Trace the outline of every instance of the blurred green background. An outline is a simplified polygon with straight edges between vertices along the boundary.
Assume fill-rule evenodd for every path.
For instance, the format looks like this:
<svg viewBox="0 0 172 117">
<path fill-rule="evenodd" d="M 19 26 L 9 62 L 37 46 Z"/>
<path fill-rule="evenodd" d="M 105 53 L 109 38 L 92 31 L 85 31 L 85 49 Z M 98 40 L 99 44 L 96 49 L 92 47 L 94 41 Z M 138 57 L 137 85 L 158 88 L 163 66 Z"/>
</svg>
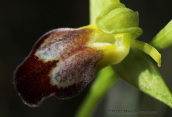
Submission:
<svg viewBox="0 0 172 117">
<path fill-rule="evenodd" d="M 37 116 L 46 117 L 72 117 L 78 109 L 84 98 L 87 94 L 89 90 L 90 85 L 94 82 L 94 80 L 90 83 L 82 93 L 76 97 L 68 100 L 60 100 L 54 97 L 54 96 L 43 101 L 40 107 L 36 108 L 31 108 L 27 106 L 22 102 L 15 89 L 13 83 L 13 75 L 16 68 L 24 59 L 28 55 L 37 39 L 45 33 L 50 30 L 63 27 L 70 27 L 75 28 L 87 25 L 89 24 L 89 0 L 41 0 L 34 1 L 26 0 L 0 0 L 0 117 L 39 117 Z M 172 117 L 172 110 L 164 104 L 145 94 L 141 92 L 137 89 L 124 82 L 123 80 L 119 80 L 109 91 L 105 97 L 98 105 L 95 111 L 93 116 L 96 117 L 143 117 L 147 116 L 154 117 Z M 145 42 L 149 42 L 172 18 L 172 0 L 158 0 L 154 1 L 148 0 L 121 0 L 127 7 L 139 12 L 140 20 L 140 26 L 143 30 L 143 35 L 138 39 Z M 162 67 L 158 68 L 168 87 L 172 91 L 172 46 L 171 48 L 166 49 L 161 52 L 162 56 Z M 142 114 L 138 115 L 134 114 L 116 114 L 108 113 L 108 110 L 155 110 L 157 114 L 148 115 Z"/>
</svg>

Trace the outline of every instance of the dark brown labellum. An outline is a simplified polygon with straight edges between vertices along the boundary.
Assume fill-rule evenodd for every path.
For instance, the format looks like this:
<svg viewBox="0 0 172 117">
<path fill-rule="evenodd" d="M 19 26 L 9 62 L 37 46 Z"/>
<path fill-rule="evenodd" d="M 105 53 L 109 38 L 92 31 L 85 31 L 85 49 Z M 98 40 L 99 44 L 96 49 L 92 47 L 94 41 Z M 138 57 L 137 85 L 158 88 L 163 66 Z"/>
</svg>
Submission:
<svg viewBox="0 0 172 117">
<path fill-rule="evenodd" d="M 30 106 L 37 106 L 41 103 L 43 99 L 51 96 L 55 94 L 59 98 L 63 99 L 67 99 L 72 97 L 80 93 L 92 79 L 94 76 L 96 71 L 95 67 L 97 62 L 102 58 L 102 51 L 86 46 L 89 41 L 90 34 L 92 31 L 92 29 L 82 28 L 84 29 L 57 29 L 49 32 L 42 36 L 35 45 L 29 56 L 25 59 L 23 63 L 19 65 L 15 73 L 14 79 L 14 83 L 16 88 L 24 102 L 25 103 Z"/>
</svg>

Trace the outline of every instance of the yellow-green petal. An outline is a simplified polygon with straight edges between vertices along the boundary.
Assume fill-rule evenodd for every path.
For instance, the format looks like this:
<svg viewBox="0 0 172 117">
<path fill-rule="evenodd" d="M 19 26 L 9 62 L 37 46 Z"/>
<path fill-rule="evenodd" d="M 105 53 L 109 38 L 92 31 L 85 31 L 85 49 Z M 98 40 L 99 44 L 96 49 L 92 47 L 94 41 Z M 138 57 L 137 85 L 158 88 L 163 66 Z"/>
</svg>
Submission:
<svg viewBox="0 0 172 117">
<path fill-rule="evenodd" d="M 157 62 L 159 68 L 161 65 L 161 54 L 152 46 L 148 44 L 138 40 L 133 40 L 132 38 L 131 43 L 131 47 L 138 49 L 144 52 L 150 56 Z"/>
</svg>

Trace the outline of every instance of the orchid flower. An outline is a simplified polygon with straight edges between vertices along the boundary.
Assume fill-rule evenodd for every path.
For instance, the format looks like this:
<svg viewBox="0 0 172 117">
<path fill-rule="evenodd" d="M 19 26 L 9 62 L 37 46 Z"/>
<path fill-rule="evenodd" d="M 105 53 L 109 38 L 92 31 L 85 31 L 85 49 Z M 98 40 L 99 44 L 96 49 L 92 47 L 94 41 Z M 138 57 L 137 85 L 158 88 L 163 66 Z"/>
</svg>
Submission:
<svg viewBox="0 0 172 117">
<path fill-rule="evenodd" d="M 30 106 L 37 106 L 46 98 L 54 95 L 58 98 L 63 99 L 67 99 L 75 96 L 79 94 L 95 76 L 101 69 L 112 64 L 117 64 L 121 62 L 128 54 L 130 50 L 130 46 L 143 51 L 150 56 L 157 62 L 159 67 L 161 64 L 161 56 L 155 48 L 150 45 L 140 41 L 136 40 L 142 33 L 142 29 L 138 27 L 139 23 L 139 17 L 137 12 L 135 12 L 128 8 L 127 9 L 123 3 L 115 2 L 107 7 L 105 10 L 100 13 L 96 20 L 96 24 L 93 24 L 76 29 L 68 28 L 64 28 L 52 30 L 45 34 L 37 41 L 28 57 L 19 65 L 15 73 L 14 79 L 14 83 L 16 88 L 24 103 Z"/>
</svg>

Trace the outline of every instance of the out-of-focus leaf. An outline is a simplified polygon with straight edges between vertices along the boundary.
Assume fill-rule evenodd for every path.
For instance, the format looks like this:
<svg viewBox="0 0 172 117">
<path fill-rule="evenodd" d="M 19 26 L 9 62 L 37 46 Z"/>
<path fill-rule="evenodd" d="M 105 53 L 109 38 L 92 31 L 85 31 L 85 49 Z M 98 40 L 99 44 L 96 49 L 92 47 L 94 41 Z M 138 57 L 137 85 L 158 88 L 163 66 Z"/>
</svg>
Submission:
<svg viewBox="0 0 172 117">
<path fill-rule="evenodd" d="M 160 32 L 156 35 L 150 43 L 152 45 L 157 49 L 160 50 L 162 50 L 171 46 L 172 46 L 172 19 Z"/>
<path fill-rule="evenodd" d="M 106 92 L 118 78 L 117 74 L 114 72 L 111 66 L 109 66 L 105 68 L 101 70 L 101 71 L 96 79 L 96 80 L 92 86 L 91 88 L 91 92 L 95 95 L 96 94 L 98 96 L 103 96 Z"/>
<path fill-rule="evenodd" d="M 172 108 L 172 97 L 171 93 L 163 80 L 157 69 L 153 63 L 148 56 L 139 50 L 135 49 L 131 49 L 129 54 L 120 64 L 114 65 L 112 66 L 116 73 L 123 79 L 130 84 L 136 87 L 147 94 L 151 96 L 164 103 Z"/>
<path fill-rule="evenodd" d="M 89 95 L 88 93 L 87 97 L 84 102 L 79 109 L 78 113 L 77 113 L 76 117 L 89 117 L 94 110 L 97 104 L 103 97 L 108 91 L 113 84 L 117 81 L 118 77 L 113 70 L 111 66 L 109 66 L 105 68 L 101 70 L 101 71 L 91 87 L 90 90 Z"/>
</svg>

